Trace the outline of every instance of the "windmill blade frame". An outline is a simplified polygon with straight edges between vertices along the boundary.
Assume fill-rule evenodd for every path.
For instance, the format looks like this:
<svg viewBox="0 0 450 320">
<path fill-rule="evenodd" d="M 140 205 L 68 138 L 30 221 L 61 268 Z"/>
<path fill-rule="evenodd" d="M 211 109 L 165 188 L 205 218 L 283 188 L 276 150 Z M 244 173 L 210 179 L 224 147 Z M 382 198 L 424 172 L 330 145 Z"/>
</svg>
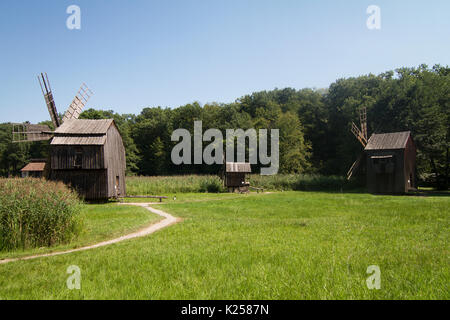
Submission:
<svg viewBox="0 0 450 320">
<path fill-rule="evenodd" d="M 361 144 L 365 148 L 368 142 L 367 125 L 367 108 L 364 106 L 359 109 L 360 129 L 353 121 L 352 124 L 351 131 Z M 365 151 L 363 150 L 358 157 L 353 163 L 347 173 L 347 180 L 350 180 L 351 178 L 358 169 L 361 163 L 361 162 L 365 155 Z"/>
<path fill-rule="evenodd" d="M 51 139 L 53 137 L 53 133 L 47 125 L 40 125 L 24 123 L 19 124 L 12 124 L 12 142 L 15 143 L 25 142 L 44 141 Z"/>
<path fill-rule="evenodd" d="M 347 173 L 347 180 L 351 180 L 350 179 L 356 171 L 357 171 L 364 156 L 364 150 L 358 157 L 355 161 L 350 168 Z"/>
<path fill-rule="evenodd" d="M 359 112 L 360 112 L 360 120 L 361 132 L 367 143 L 368 138 L 367 133 L 367 109 L 366 107 L 362 107 Z"/>
<path fill-rule="evenodd" d="M 363 146 L 364 148 L 367 144 L 367 139 L 362 132 L 356 125 L 353 121 L 351 131 L 360 142 Z"/>
<path fill-rule="evenodd" d="M 55 127 L 55 129 L 61 125 L 61 124 L 54 100 L 49 80 L 48 79 L 47 73 L 45 73 L 45 77 L 44 78 L 44 73 L 41 73 L 39 77 L 38 75 L 38 80 L 48 109 L 52 122 Z"/>
<path fill-rule="evenodd" d="M 84 82 L 83 82 L 78 91 L 72 102 L 69 106 L 63 117 L 62 122 L 65 122 L 66 120 L 73 119 L 78 119 L 83 109 L 87 102 L 93 94 L 93 93 Z"/>
</svg>

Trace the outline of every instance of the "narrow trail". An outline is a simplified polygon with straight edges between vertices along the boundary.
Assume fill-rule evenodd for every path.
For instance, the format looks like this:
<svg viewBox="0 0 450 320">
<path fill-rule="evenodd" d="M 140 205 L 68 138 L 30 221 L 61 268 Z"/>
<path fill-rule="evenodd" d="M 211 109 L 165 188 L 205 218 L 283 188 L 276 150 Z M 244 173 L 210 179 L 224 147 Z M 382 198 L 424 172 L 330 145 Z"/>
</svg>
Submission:
<svg viewBox="0 0 450 320">
<path fill-rule="evenodd" d="M 145 208 L 153 213 L 157 214 L 165 218 L 165 219 L 132 233 L 113 239 L 105 241 L 95 244 L 78 248 L 44 254 L 41 254 L 23 257 L 0 260 L 0 264 L 5 264 L 11 262 L 18 261 L 35 259 L 43 257 L 48 257 L 72 253 L 76 252 L 89 250 L 109 245 L 134 238 L 143 237 L 181 221 L 181 219 L 173 216 L 165 212 L 148 206 L 148 203 L 121 203 L 118 205 L 131 205 L 140 206 Z"/>
</svg>

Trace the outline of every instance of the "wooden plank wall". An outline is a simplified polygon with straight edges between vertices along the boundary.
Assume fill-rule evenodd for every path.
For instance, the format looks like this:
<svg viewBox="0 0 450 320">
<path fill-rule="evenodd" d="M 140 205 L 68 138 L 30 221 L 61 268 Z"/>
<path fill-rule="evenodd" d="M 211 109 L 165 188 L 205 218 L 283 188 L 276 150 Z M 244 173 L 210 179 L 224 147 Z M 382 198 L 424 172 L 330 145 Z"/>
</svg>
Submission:
<svg viewBox="0 0 450 320">
<path fill-rule="evenodd" d="M 366 151 L 367 159 L 367 188 L 370 193 L 405 193 L 404 159 L 404 154 L 403 150 L 370 150 Z M 394 157 L 394 170 L 392 174 L 383 174 L 377 173 L 376 169 L 370 156 L 387 156 L 392 154 Z"/>
<path fill-rule="evenodd" d="M 106 168 L 104 158 L 103 146 L 84 146 L 69 145 L 65 146 L 52 146 L 51 151 L 51 169 L 55 170 L 70 169 L 74 169 L 75 159 L 75 153 L 77 148 L 82 148 L 83 154 L 82 169 L 102 169 Z"/>
<path fill-rule="evenodd" d="M 125 176 L 126 164 L 126 160 L 125 149 L 119 131 L 115 125 L 111 125 L 107 132 L 107 137 L 106 142 L 104 148 L 104 154 L 105 166 L 108 171 L 108 196 L 111 197 L 115 196 L 115 188 L 114 188 L 117 175 L 119 178 L 119 187 L 121 196 L 125 196 L 126 194 Z"/>
<path fill-rule="evenodd" d="M 417 179 L 416 174 L 416 149 L 411 137 L 410 137 L 407 142 L 404 155 L 404 167 L 405 185 L 405 189 L 408 190 L 411 188 L 417 188 L 416 179 Z M 413 180 L 411 181 L 408 184 L 408 180 Z M 409 178 L 411 177 L 412 179 Z"/>
<path fill-rule="evenodd" d="M 61 181 L 66 184 L 76 189 L 79 194 L 86 199 L 90 200 L 95 199 L 103 199 L 108 197 L 107 190 L 107 173 L 106 169 L 102 169 L 98 170 L 52 170 L 50 176 L 51 180 Z"/>
<path fill-rule="evenodd" d="M 231 173 L 229 172 L 227 173 L 226 174 L 226 187 L 237 187 L 242 185 L 242 182 L 245 182 L 245 173 L 239 172 L 235 172 Z"/>
</svg>

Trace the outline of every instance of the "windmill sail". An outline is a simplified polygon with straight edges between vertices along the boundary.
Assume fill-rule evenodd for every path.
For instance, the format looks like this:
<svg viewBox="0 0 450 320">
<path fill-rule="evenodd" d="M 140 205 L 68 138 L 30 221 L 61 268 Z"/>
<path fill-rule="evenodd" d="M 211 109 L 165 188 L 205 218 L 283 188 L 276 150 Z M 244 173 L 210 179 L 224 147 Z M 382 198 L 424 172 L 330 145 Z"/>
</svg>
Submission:
<svg viewBox="0 0 450 320">
<path fill-rule="evenodd" d="M 361 153 L 357 159 L 352 165 L 348 171 L 347 174 L 347 180 L 351 180 L 350 179 L 359 167 L 359 166 L 364 155 L 364 151 L 363 153 Z"/>
<path fill-rule="evenodd" d="M 362 107 L 359 111 L 361 129 L 357 127 L 357 126 L 353 121 L 351 131 L 362 145 L 365 148 L 368 142 L 367 127 L 367 112 L 366 107 Z M 364 156 L 364 151 L 363 151 L 352 165 L 348 171 L 347 174 L 347 180 L 349 180 L 357 170 Z"/>
<path fill-rule="evenodd" d="M 81 114 L 82 110 L 89 99 L 93 93 L 87 86 L 84 82 L 80 88 L 77 94 L 64 115 L 62 122 L 64 122 L 69 119 L 78 119 L 79 115 Z"/>
<path fill-rule="evenodd" d="M 50 129 L 47 125 L 38 125 L 25 123 L 23 124 L 13 124 L 12 131 L 12 141 L 16 143 L 19 142 L 24 142 L 43 141 L 48 140 L 52 137 L 52 133 Z"/>
<path fill-rule="evenodd" d="M 62 121 L 59 117 L 54 100 L 49 80 L 46 73 L 41 73 L 38 77 L 39 83 L 53 124 L 55 129 L 59 127 L 62 123 L 64 121 L 68 119 L 78 119 L 79 116 L 83 108 L 93 93 L 87 86 L 87 85 L 83 83 L 74 99 L 66 112 Z M 27 142 L 48 140 L 53 137 L 53 131 L 46 125 L 38 125 L 26 123 L 21 124 L 13 124 L 12 131 L 12 142 Z"/>
<path fill-rule="evenodd" d="M 364 135 L 362 131 L 357 127 L 355 123 L 352 122 L 352 126 L 351 131 L 364 147 L 365 147 L 367 143 L 367 139 Z"/>
<path fill-rule="evenodd" d="M 363 135 L 366 141 L 367 141 L 368 138 L 367 133 L 367 111 L 366 107 L 364 107 L 360 109 L 360 122 L 362 135 Z"/>
<path fill-rule="evenodd" d="M 56 128 L 60 126 L 61 122 L 59 118 L 51 89 L 47 74 L 45 72 L 45 78 L 43 73 L 41 73 L 41 74 L 38 78 L 40 84 L 41 90 L 43 94 L 52 122 L 55 127 Z M 41 79 L 42 77 L 42 81 L 41 83 Z"/>
</svg>

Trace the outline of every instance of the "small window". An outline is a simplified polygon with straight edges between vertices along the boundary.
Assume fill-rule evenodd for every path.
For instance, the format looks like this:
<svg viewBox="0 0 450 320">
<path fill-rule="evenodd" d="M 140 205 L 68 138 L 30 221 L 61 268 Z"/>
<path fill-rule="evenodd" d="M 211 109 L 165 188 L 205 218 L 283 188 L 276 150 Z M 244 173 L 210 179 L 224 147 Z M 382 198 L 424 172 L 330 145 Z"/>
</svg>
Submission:
<svg viewBox="0 0 450 320">
<path fill-rule="evenodd" d="M 81 147 L 77 147 L 75 150 L 75 162 L 74 166 L 77 168 L 81 168 L 82 167 L 83 149 Z"/>
</svg>

